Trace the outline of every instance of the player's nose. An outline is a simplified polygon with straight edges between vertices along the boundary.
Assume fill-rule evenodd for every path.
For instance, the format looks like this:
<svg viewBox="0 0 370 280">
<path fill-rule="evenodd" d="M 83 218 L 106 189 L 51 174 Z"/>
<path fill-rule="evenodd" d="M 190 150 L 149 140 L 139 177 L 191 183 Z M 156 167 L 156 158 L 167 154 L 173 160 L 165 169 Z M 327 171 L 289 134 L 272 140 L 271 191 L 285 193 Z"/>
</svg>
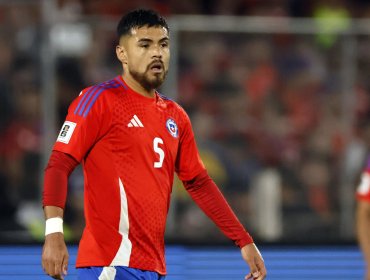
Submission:
<svg viewBox="0 0 370 280">
<path fill-rule="evenodd" d="M 152 48 L 152 58 L 159 59 L 161 59 L 163 55 L 161 47 L 158 45 L 156 45 L 156 46 Z"/>
</svg>

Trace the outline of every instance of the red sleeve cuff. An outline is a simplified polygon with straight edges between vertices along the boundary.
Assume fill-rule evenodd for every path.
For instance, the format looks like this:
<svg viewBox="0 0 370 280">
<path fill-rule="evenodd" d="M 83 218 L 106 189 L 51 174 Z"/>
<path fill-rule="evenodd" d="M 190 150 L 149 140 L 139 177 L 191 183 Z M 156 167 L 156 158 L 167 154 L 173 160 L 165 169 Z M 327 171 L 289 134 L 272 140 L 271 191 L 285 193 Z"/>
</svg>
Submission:
<svg viewBox="0 0 370 280">
<path fill-rule="evenodd" d="M 234 243 L 240 248 L 244 248 L 243 247 L 249 244 L 254 243 L 253 238 L 248 234 L 250 233 L 246 232 L 246 236 L 238 241 Z"/>
<path fill-rule="evenodd" d="M 359 201 L 366 201 L 370 203 L 370 193 L 364 195 L 357 193 L 356 194 L 356 199 Z"/>
</svg>

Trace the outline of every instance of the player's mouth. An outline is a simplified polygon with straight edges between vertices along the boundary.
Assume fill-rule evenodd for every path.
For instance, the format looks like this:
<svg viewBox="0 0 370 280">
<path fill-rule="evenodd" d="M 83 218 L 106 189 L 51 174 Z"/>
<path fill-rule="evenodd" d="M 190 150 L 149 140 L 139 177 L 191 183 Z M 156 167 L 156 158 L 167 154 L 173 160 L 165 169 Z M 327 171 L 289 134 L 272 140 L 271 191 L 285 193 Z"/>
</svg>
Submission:
<svg viewBox="0 0 370 280">
<path fill-rule="evenodd" d="M 157 73 L 162 73 L 164 68 L 163 63 L 159 62 L 155 62 L 151 64 L 149 68 L 152 72 Z"/>
</svg>

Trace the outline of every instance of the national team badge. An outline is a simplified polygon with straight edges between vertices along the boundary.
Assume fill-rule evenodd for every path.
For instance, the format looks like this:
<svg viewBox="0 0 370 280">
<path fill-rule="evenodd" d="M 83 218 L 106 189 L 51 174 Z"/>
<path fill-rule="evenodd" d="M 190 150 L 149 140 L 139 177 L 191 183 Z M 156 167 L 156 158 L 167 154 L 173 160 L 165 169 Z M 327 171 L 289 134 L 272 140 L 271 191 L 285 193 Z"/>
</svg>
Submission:
<svg viewBox="0 0 370 280">
<path fill-rule="evenodd" d="M 178 136 L 178 129 L 177 125 L 173 119 L 168 119 L 166 123 L 166 126 L 170 134 L 175 138 L 179 137 Z"/>
</svg>

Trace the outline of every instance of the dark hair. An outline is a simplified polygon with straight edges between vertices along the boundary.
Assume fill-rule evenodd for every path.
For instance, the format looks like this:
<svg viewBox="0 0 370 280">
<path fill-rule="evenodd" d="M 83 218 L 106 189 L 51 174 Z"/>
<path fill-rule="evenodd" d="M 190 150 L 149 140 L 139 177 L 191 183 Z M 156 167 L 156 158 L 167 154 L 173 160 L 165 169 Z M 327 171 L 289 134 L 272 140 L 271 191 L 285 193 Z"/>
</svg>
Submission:
<svg viewBox="0 0 370 280">
<path fill-rule="evenodd" d="M 117 30 L 118 40 L 121 36 L 126 35 L 131 33 L 132 28 L 139 28 L 145 26 L 151 27 L 155 26 L 164 27 L 169 31 L 169 28 L 165 19 L 155 11 L 151 10 L 138 9 L 130 12 L 122 17 L 117 26 Z"/>
</svg>

